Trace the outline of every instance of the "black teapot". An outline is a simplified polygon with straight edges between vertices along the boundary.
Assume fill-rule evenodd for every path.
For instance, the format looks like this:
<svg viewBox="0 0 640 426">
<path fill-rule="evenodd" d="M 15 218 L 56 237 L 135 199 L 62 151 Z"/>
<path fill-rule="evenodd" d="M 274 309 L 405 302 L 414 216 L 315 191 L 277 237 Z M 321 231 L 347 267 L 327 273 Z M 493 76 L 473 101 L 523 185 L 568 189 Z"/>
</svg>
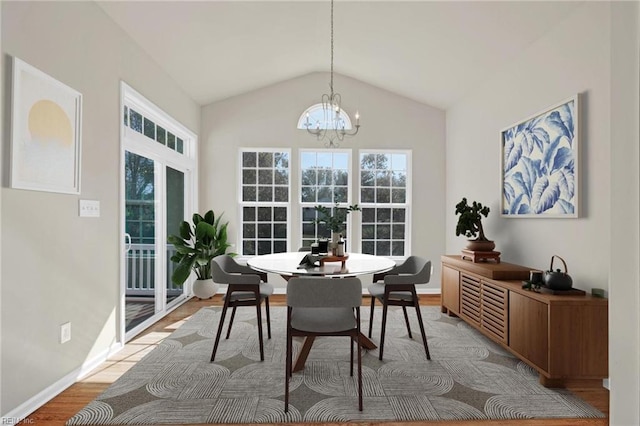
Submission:
<svg viewBox="0 0 640 426">
<path fill-rule="evenodd" d="M 551 259 L 550 269 L 547 271 L 545 271 L 543 279 L 545 286 L 553 290 L 570 290 L 572 287 L 572 278 L 568 274 L 567 266 L 565 261 L 560 257 L 554 254 Z M 553 270 L 553 262 L 556 257 L 561 260 L 564 266 L 564 273 L 559 269 Z"/>
</svg>

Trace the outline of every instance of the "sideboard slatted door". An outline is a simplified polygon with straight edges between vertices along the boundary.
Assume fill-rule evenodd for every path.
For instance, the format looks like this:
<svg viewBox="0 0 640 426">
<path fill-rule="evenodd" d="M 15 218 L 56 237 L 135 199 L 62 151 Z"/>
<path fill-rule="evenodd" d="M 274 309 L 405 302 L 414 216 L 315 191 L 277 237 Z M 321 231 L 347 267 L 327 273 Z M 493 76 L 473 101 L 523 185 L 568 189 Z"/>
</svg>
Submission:
<svg viewBox="0 0 640 426">
<path fill-rule="evenodd" d="M 482 295 L 481 327 L 502 343 L 508 344 L 508 322 L 507 318 L 508 310 L 508 290 L 491 284 L 483 280 L 481 289 Z"/>
<path fill-rule="evenodd" d="M 461 274 L 460 282 L 461 280 L 461 298 L 460 315 L 479 326 L 481 322 L 481 284 L 480 279 L 470 275 L 465 274 Z"/>
</svg>

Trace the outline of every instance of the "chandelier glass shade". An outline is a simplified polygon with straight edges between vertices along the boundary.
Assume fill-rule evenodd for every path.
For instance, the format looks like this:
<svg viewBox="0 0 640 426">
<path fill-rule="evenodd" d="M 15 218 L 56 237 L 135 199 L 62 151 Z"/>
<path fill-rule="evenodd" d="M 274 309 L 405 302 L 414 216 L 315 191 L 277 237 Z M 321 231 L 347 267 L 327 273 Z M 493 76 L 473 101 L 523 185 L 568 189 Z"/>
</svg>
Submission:
<svg viewBox="0 0 640 426">
<path fill-rule="evenodd" d="M 355 126 L 353 126 L 347 113 L 341 108 L 341 94 L 334 92 L 333 77 L 334 37 L 334 0 L 331 0 L 331 53 L 329 94 L 323 94 L 321 100 L 321 109 L 311 107 L 306 112 L 304 126 L 309 133 L 315 136 L 320 141 L 324 141 L 325 147 L 339 147 L 340 142 L 342 142 L 346 136 L 353 136 L 357 134 L 360 128 L 359 117 L 359 112 L 355 113 Z"/>
</svg>

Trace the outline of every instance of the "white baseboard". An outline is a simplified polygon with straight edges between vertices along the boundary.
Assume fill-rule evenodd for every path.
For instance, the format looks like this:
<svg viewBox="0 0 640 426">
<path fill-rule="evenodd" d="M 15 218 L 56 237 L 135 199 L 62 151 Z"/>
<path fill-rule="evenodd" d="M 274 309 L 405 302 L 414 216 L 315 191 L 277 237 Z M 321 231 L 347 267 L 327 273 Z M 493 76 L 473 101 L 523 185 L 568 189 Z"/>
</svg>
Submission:
<svg viewBox="0 0 640 426">
<path fill-rule="evenodd" d="M 604 379 L 603 380 L 603 387 L 607 389 L 607 390 L 611 390 L 610 387 L 610 379 L 608 378 Z"/>
<path fill-rule="evenodd" d="M 122 343 L 114 343 L 110 348 L 106 349 L 96 356 L 89 360 L 84 362 L 81 366 L 74 370 L 9 412 L 0 416 L 0 423 L 3 425 L 13 425 L 22 421 L 26 424 L 33 424 L 33 422 L 29 422 L 28 416 L 48 402 L 82 378 L 86 376 L 110 357 L 123 349 Z"/>
<path fill-rule="evenodd" d="M 123 349 L 125 345 L 121 342 L 115 342 L 109 347 L 91 359 L 86 361 L 79 367 L 17 407 L 4 415 L 0 416 L 0 425 L 13 425 L 25 420 L 25 424 L 29 424 L 28 419 L 28 415 L 32 413 L 78 381 L 84 378 L 108 359 Z M 166 313 L 171 312 L 179 306 L 187 301 L 190 297 L 186 297 L 183 301 L 168 309 Z"/>
</svg>

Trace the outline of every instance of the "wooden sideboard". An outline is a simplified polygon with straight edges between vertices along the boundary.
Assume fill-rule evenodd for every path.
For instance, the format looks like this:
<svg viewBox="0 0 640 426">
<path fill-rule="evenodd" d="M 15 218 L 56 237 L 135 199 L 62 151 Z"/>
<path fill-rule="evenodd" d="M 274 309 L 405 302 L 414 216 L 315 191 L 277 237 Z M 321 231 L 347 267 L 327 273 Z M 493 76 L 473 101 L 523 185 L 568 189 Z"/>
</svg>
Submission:
<svg viewBox="0 0 640 426">
<path fill-rule="evenodd" d="M 457 316 L 521 359 L 539 372 L 541 384 L 548 387 L 563 387 L 571 381 L 579 380 L 583 385 L 601 387 L 603 378 L 608 377 L 608 300 L 587 295 L 578 296 L 545 294 L 522 289 L 522 280 L 528 279 L 531 268 L 507 263 L 473 263 L 455 255 L 441 256 L 442 267 L 441 286 L 442 312 Z"/>
</svg>

